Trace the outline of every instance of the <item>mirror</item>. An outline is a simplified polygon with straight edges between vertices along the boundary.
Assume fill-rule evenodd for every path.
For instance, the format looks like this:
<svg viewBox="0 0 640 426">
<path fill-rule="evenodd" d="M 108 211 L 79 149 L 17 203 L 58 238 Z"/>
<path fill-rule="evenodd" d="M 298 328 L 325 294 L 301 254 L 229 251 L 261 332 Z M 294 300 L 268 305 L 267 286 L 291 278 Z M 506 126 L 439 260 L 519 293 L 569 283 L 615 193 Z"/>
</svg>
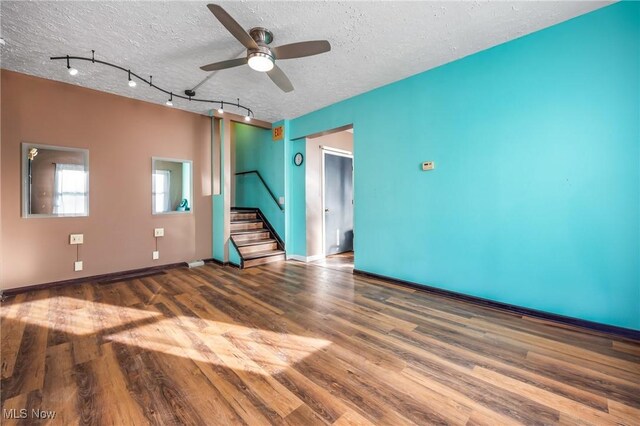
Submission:
<svg viewBox="0 0 640 426">
<path fill-rule="evenodd" d="M 23 217 L 43 217 L 88 216 L 89 210 L 89 179 L 88 150 L 84 149 L 70 148 L 22 143 L 22 183 Z"/>
<path fill-rule="evenodd" d="M 187 213 L 191 212 L 193 208 L 192 201 L 192 161 L 152 157 L 152 214 Z"/>
</svg>

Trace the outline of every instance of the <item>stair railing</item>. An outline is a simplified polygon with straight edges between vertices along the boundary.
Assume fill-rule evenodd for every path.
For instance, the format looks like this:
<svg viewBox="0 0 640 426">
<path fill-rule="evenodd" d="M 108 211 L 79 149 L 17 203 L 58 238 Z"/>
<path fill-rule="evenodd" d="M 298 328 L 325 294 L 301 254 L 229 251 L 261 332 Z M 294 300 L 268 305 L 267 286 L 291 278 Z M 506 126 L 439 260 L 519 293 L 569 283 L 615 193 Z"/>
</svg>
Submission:
<svg viewBox="0 0 640 426">
<path fill-rule="evenodd" d="M 281 211 L 284 211 L 284 207 L 280 205 L 276 196 L 273 192 L 269 187 L 263 178 L 258 170 L 249 170 L 251 171 L 238 172 L 234 174 L 237 176 L 241 176 L 251 174 L 255 174 L 268 192 L 273 200 Z"/>
</svg>

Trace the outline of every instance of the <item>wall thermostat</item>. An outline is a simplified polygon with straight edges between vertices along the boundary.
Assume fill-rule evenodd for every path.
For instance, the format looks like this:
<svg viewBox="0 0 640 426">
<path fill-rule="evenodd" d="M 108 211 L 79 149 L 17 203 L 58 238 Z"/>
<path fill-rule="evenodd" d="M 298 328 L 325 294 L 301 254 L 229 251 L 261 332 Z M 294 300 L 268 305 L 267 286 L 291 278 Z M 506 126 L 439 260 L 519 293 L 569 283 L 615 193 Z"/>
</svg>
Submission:
<svg viewBox="0 0 640 426">
<path fill-rule="evenodd" d="M 427 161 L 422 163 L 422 169 L 423 171 L 432 170 L 435 168 L 435 162 L 431 161 Z"/>
</svg>

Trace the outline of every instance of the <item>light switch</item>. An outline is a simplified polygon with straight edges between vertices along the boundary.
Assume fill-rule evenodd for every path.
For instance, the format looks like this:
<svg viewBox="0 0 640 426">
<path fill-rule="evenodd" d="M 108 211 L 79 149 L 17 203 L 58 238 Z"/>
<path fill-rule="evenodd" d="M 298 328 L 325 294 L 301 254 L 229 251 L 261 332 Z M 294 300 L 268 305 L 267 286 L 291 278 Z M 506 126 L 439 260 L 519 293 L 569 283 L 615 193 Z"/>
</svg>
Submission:
<svg viewBox="0 0 640 426">
<path fill-rule="evenodd" d="M 285 202 L 285 198 L 283 197 L 279 197 L 279 203 L 280 205 L 284 205 Z"/>
<path fill-rule="evenodd" d="M 83 234 L 70 234 L 70 244 L 72 245 L 83 244 Z"/>
<path fill-rule="evenodd" d="M 82 271 L 83 269 L 83 261 L 78 261 L 74 262 L 74 271 Z"/>
<path fill-rule="evenodd" d="M 164 235 L 164 228 L 155 228 L 154 231 L 154 236 L 157 237 L 163 237 Z"/>
<path fill-rule="evenodd" d="M 159 258 L 159 251 L 153 251 L 152 255 L 152 259 L 154 260 L 158 260 Z"/>
</svg>

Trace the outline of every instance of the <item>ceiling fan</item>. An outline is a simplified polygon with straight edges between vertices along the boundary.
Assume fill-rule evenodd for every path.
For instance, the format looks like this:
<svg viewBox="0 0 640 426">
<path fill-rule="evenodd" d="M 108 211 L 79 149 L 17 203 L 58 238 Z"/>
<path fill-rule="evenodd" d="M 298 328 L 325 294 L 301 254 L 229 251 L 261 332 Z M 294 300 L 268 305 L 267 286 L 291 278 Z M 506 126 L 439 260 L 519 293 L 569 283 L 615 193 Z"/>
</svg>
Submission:
<svg viewBox="0 0 640 426">
<path fill-rule="evenodd" d="M 276 47 L 268 46 L 273 40 L 273 34 L 267 29 L 260 27 L 250 29 L 248 33 L 220 6 L 215 4 L 208 4 L 207 7 L 226 29 L 247 48 L 247 57 L 227 60 L 210 64 L 200 67 L 203 71 L 216 71 L 247 64 L 256 71 L 265 72 L 278 87 L 285 92 L 290 92 L 294 90 L 293 86 L 283 71 L 275 64 L 276 60 L 292 59 L 315 55 L 330 51 L 331 47 L 329 42 L 325 40 L 317 40 L 293 43 Z"/>
</svg>

